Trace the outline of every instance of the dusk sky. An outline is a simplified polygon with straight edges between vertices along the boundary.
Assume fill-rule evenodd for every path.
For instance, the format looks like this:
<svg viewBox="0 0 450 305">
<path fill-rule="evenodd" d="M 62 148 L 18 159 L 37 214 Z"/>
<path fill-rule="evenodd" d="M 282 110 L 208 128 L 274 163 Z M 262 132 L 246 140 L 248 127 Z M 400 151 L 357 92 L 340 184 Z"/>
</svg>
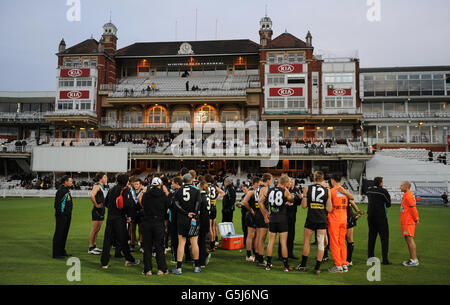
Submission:
<svg viewBox="0 0 450 305">
<path fill-rule="evenodd" d="M 37 1 L 13 0 L 0 0 L 0 68 L 0 91 L 40 91 L 56 89 L 56 70 L 58 45 L 62 37 L 69 47 L 93 36 L 97 40 L 101 37 L 103 24 L 108 22 L 112 10 L 112 21 L 118 28 L 118 49 L 135 42 L 174 41 L 177 32 L 177 41 L 195 40 L 195 11 L 198 10 L 197 40 L 212 40 L 216 38 L 216 19 L 218 23 L 217 39 L 250 39 L 259 43 L 259 19 L 265 15 L 265 4 L 269 16 L 273 22 L 274 38 L 286 31 L 304 40 L 308 29 L 313 34 L 313 45 L 318 53 L 324 51 L 339 54 L 352 54 L 357 50 L 362 67 L 440 65 L 450 65 L 450 0 L 379 0 L 381 9 L 380 21 L 370 22 L 367 18 L 367 12 L 370 8 L 366 0 L 318 0 L 314 1 L 274 0 L 229 0 L 225 1 L 209 0 L 173 0 L 155 1 L 133 0 L 122 1 L 102 0 L 81 0 L 81 21 L 67 21 L 66 14 L 71 6 L 66 4 L 67 0 L 41 0 Z"/>
</svg>

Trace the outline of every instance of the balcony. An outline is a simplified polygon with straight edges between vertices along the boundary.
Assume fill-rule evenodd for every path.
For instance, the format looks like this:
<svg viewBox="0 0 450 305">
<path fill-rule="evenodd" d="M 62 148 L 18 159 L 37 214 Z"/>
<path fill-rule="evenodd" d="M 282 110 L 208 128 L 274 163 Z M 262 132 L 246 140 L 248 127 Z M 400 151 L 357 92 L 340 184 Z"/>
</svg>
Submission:
<svg viewBox="0 0 450 305">
<path fill-rule="evenodd" d="M 159 129 L 157 128 L 165 129 L 170 128 L 170 123 L 144 123 L 126 122 L 114 120 L 110 120 L 106 118 L 103 118 L 100 123 L 100 128 L 117 129 Z"/>
<path fill-rule="evenodd" d="M 450 119 L 450 112 L 430 112 L 399 112 L 395 113 L 377 112 L 367 112 L 363 113 L 363 118 L 367 120 L 390 119 L 406 120 L 407 119 L 431 119 L 446 120 Z"/>
<path fill-rule="evenodd" d="M 250 75 L 248 76 L 221 76 L 199 77 L 160 77 L 138 78 L 130 77 L 122 79 L 118 84 L 104 84 L 100 85 L 100 91 L 107 91 L 110 98 L 132 98 L 155 97 L 173 97 L 196 96 L 246 96 L 246 89 L 255 88 L 260 88 L 259 75 Z M 199 88 L 193 91 L 193 87 Z M 185 89 L 188 85 L 188 90 Z"/>
<path fill-rule="evenodd" d="M 40 112 L 0 112 L 0 122 L 5 123 L 11 122 L 12 123 L 45 123 L 44 117 L 44 113 Z"/>
</svg>

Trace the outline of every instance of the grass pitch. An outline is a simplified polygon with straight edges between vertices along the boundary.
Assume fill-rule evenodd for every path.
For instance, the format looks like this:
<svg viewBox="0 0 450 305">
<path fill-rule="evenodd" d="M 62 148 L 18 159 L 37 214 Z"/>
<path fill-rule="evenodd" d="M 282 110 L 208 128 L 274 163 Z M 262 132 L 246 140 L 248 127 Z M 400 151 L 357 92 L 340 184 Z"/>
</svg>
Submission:
<svg viewBox="0 0 450 305">
<path fill-rule="evenodd" d="M 72 220 L 66 250 L 81 260 L 81 282 L 69 282 L 65 276 L 69 268 L 64 260 L 51 259 L 51 248 L 55 222 L 52 198 L 8 198 L 0 200 L 0 257 L 0 284 L 161 284 L 195 285 L 236 284 L 240 285 L 255 284 L 295 285 L 310 284 L 413 284 L 417 285 L 430 284 L 450 285 L 450 265 L 446 262 L 450 251 L 450 209 L 442 207 L 418 207 L 420 216 L 420 224 L 416 229 L 416 241 L 420 267 L 404 268 L 401 263 L 409 258 L 406 244 L 400 233 L 399 214 L 399 206 L 395 205 L 389 209 L 390 239 L 390 259 L 394 264 L 390 266 L 381 266 L 381 282 L 368 282 L 366 275 L 370 266 L 366 266 L 368 226 L 366 218 L 360 219 L 355 230 L 355 247 L 353 257 L 354 266 L 346 274 L 331 274 L 326 270 L 333 265 L 332 259 L 322 265 L 322 272 L 319 277 L 309 273 L 292 272 L 288 273 L 282 272 L 282 262 L 277 260 L 275 251 L 272 270 L 268 271 L 245 261 L 245 250 L 228 251 L 219 249 L 213 253 L 209 265 L 199 274 L 194 274 L 192 264 L 183 264 L 183 276 L 168 275 L 163 277 L 153 276 L 145 277 L 141 275 L 144 266 L 124 267 L 124 259 L 111 258 L 110 269 L 104 270 L 100 268 L 100 256 L 88 255 L 88 239 L 91 228 L 91 209 L 92 205 L 88 199 L 75 198 Z M 295 255 L 301 258 L 301 249 L 306 211 L 300 208 L 297 217 L 295 244 Z M 238 209 L 234 214 L 234 222 L 237 234 L 241 232 L 241 213 Z M 316 247 L 312 246 L 308 267 L 313 268 L 315 260 Z M 104 222 L 97 243 L 98 247 L 102 247 L 105 224 Z M 376 255 L 381 258 L 381 246 L 378 238 L 376 248 Z M 290 260 L 290 265 L 295 267 L 300 261 Z M 220 204 L 217 221 L 221 221 Z M 134 253 L 136 258 L 142 259 L 142 254 Z M 154 258 L 153 271 L 156 271 L 156 263 Z M 168 258 L 169 270 L 173 267 Z M 366 210 L 367 206 L 361 205 L 362 209 Z"/>
</svg>

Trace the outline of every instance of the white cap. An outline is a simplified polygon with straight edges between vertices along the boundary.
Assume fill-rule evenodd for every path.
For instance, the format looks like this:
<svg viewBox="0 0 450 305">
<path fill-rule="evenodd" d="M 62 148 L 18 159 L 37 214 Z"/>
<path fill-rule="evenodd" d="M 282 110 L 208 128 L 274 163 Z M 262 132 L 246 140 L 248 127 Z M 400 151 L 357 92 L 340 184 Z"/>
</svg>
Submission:
<svg viewBox="0 0 450 305">
<path fill-rule="evenodd" d="M 151 185 L 153 186 L 157 186 L 161 184 L 162 184 L 162 180 L 158 177 L 154 177 L 152 180 Z"/>
</svg>

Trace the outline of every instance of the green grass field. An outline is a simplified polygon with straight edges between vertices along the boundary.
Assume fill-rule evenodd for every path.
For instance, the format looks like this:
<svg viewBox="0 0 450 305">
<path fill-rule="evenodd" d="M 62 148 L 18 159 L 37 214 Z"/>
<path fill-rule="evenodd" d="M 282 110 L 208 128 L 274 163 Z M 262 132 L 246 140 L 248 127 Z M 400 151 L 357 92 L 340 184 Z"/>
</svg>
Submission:
<svg viewBox="0 0 450 305">
<path fill-rule="evenodd" d="M 366 266 L 367 252 L 367 223 L 365 218 L 358 221 L 355 233 L 354 267 L 346 274 L 331 274 L 326 269 L 333 265 L 331 260 L 322 265 L 322 272 L 320 276 L 316 276 L 311 273 L 283 273 L 282 263 L 274 258 L 274 268 L 270 272 L 245 261 L 245 250 L 228 251 L 220 249 L 213 253 L 210 263 L 201 274 L 194 274 L 192 265 L 184 264 L 182 276 L 169 275 L 162 277 L 155 276 L 145 277 L 140 274 L 144 266 L 124 267 L 124 259 L 111 258 L 111 268 L 107 270 L 100 269 L 100 257 L 87 254 L 88 238 L 91 227 L 91 205 L 88 199 L 74 199 L 74 211 L 66 249 L 81 260 L 81 282 L 68 282 L 66 278 L 67 267 L 65 260 L 56 260 L 51 258 L 51 245 L 54 229 L 53 202 L 52 198 L 9 198 L 0 200 L 0 257 L 0 284 L 179 284 L 200 285 L 223 284 L 270 284 L 281 285 L 324 284 L 450 284 L 450 266 L 447 262 L 447 255 L 450 251 L 450 209 L 439 207 L 419 207 L 421 223 L 416 230 L 416 242 L 420 266 L 415 268 L 402 267 L 401 262 L 409 258 L 407 247 L 400 233 L 399 216 L 399 207 L 394 205 L 389 211 L 390 233 L 390 258 L 394 265 L 381 267 L 381 282 L 369 282 L 366 277 L 367 270 L 371 267 Z M 302 209 L 298 211 L 295 247 L 295 254 L 300 257 L 303 238 L 303 226 L 306 212 Z M 234 217 L 236 232 L 241 232 L 240 211 L 236 211 Z M 308 267 L 313 267 L 316 247 L 313 245 Z M 104 224 L 99 235 L 98 246 L 102 247 Z M 381 256 L 380 242 L 377 240 L 376 255 Z M 135 257 L 142 259 L 142 254 L 136 252 Z M 297 265 L 299 261 L 290 261 L 291 266 Z M 222 219 L 219 212 L 218 220 Z"/>
</svg>

